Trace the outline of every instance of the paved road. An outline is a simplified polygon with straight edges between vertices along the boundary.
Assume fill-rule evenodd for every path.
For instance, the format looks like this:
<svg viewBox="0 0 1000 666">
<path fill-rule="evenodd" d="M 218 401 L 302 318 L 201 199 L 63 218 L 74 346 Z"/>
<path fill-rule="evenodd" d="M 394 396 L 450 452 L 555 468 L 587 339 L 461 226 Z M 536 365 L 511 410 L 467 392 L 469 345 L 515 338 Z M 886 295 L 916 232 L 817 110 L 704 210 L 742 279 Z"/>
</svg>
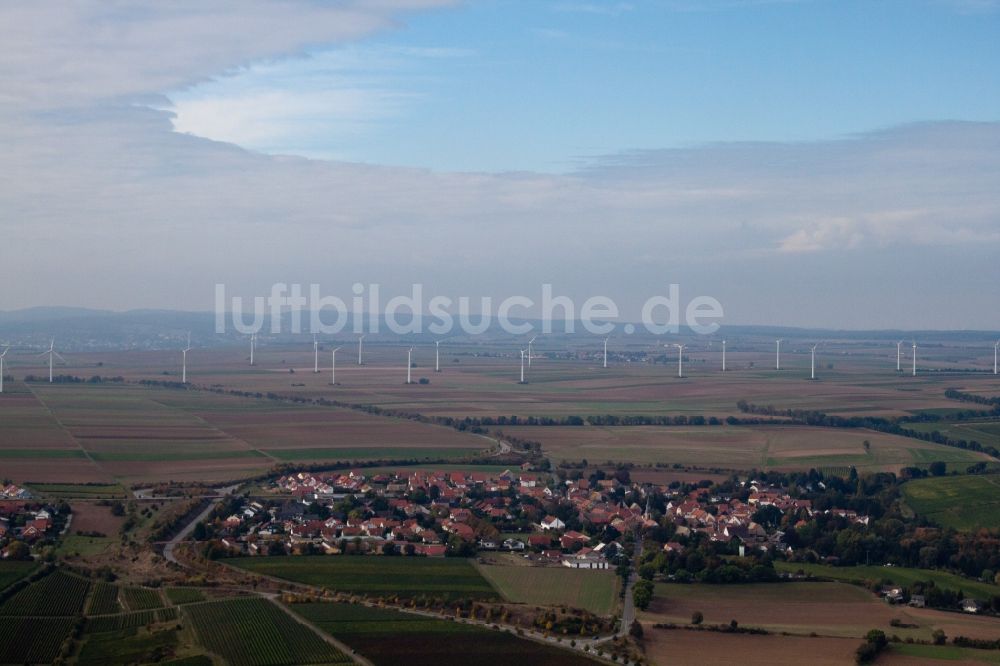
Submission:
<svg viewBox="0 0 1000 666">
<path fill-rule="evenodd" d="M 173 563 L 186 568 L 186 565 L 177 560 L 174 554 L 174 550 L 177 545 L 187 539 L 198 523 L 204 521 L 208 516 L 216 507 L 219 502 L 210 502 L 206 508 L 196 516 L 186 525 L 171 539 L 164 545 L 164 557 L 169 561 Z M 228 487 L 219 489 L 217 497 L 222 498 L 226 497 L 239 487 L 238 485 L 233 485 Z"/>
<path fill-rule="evenodd" d="M 635 610 L 632 591 L 637 577 L 634 565 L 626 584 L 626 591 L 623 606 L 621 625 L 619 630 L 618 635 L 622 636 L 627 634 L 632 623 L 635 619 Z M 641 556 L 642 550 L 642 539 L 640 535 L 636 538 L 633 564 L 638 561 Z"/>
</svg>

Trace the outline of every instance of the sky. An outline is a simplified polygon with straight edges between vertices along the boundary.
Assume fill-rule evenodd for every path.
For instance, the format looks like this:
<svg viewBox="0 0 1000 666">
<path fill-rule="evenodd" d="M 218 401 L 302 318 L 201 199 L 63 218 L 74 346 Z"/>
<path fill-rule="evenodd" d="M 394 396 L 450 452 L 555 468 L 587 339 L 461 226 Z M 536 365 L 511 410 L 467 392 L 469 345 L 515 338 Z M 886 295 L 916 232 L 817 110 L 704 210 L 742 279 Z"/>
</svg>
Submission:
<svg viewBox="0 0 1000 666">
<path fill-rule="evenodd" d="M 1000 329 L 1000 2 L 989 0 L 824 1 L 820 0 L 481 0 L 313 0 L 145 3 L 81 1 L 0 5 L 0 134 L 0 281 L 0 310 L 57 304 L 120 310 L 135 308 L 211 309 L 217 282 L 235 295 L 266 295 L 274 282 L 320 283 L 326 293 L 349 297 L 352 283 L 379 283 L 389 296 L 421 282 L 427 294 L 538 297 L 543 282 L 571 298 L 610 295 L 633 320 L 645 299 L 679 283 L 683 300 L 707 294 L 723 303 L 727 323 L 853 328 Z"/>
</svg>

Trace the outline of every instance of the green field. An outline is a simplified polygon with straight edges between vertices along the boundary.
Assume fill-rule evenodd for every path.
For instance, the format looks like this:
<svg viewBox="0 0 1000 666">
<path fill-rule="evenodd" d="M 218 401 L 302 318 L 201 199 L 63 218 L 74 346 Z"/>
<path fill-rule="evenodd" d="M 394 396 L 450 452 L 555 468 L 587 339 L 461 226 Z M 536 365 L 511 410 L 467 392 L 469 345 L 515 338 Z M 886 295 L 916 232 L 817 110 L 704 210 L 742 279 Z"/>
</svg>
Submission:
<svg viewBox="0 0 1000 666">
<path fill-rule="evenodd" d="M 928 660 L 955 661 L 965 663 L 974 662 L 992 664 L 1000 664 L 1000 651 L 972 649 L 948 645 L 942 646 L 900 643 L 891 645 L 890 653 Z"/>
<path fill-rule="evenodd" d="M 517 638 L 511 634 L 460 623 L 386 609 L 371 608 L 359 605 L 326 603 L 292 604 L 291 609 L 318 627 L 347 644 L 378 666 L 394 666 L 401 663 L 410 666 L 449 666 L 453 664 L 475 664 L 479 666 L 566 666 L 595 663 L 580 654 Z"/>
<path fill-rule="evenodd" d="M 470 562 L 464 559 L 450 558 L 437 559 L 413 557 L 335 556 L 281 556 L 273 557 L 226 559 L 225 563 L 254 572 L 338 591 L 362 594 L 409 597 L 420 595 L 449 598 L 471 597 L 476 598 L 495 598 L 497 593 Z"/>
<path fill-rule="evenodd" d="M 0 560 L 0 590 L 6 589 L 9 586 L 29 574 L 37 568 L 38 564 L 33 561 L 16 561 Z"/>
<path fill-rule="evenodd" d="M 118 600 L 119 592 L 119 587 L 105 582 L 100 582 L 95 584 L 88 604 L 87 611 L 87 615 L 99 615 L 120 613 L 122 609 L 121 605 Z"/>
<path fill-rule="evenodd" d="M 85 629 L 86 633 L 102 633 L 137 627 L 141 627 L 159 622 L 165 622 L 177 619 L 177 609 L 172 607 L 153 610 L 148 610 L 89 618 Z"/>
<path fill-rule="evenodd" d="M 241 598 L 187 605 L 184 610 L 196 632 L 200 643 L 208 650 L 223 657 L 230 666 L 292 666 L 302 664 L 325 664 L 352 663 L 351 659 L 337 650 L 272 602 L 259 598 Z"/>
<path fill-rule="evenodd" d="M 614 608 L 619 581 L 613 571 L 592 571 L 559 567 L 538 567 L 495 565 L 483 565 L 478 567 L 480 571 L 508 601 L 537 605 L 559 606 L 564 605 L 589 611 L 598 615 L 609 615 Z"/>
<path fill-rule="evenodd" d="M 63 537 L 56 549 L 57 553 L 62 556 L 73 555 L 90 556 L 100 554 L 106 551 L 109 547 L 118 542 L 117 539 L 110 537 L 95 537 L 75 535 L 68 535 Z"/>
<path fill-rule="evenodd" d="M 165 652 L 174 650 L 178 643 L 178 632 L 174 629 L 152 632 L 134 627 L 97 634 L 89 634 L 81 650 L 77 663 L 81 665 L 107 666 L 126 666 L 132 664 L 160 661 L 157 657 Z"/>
<path fill-rule="evenodd" d="M 57 570 L 19 591 L 7 600 L 0 608 L 0 616 L 72 616 L 81 613 L 90 584 L 89 580 Z"/>
<path fill-rule="evenodd" d="M 1000 475 L 962 475 L 920 479 L 907 482 L 902 487 L 906 502 L 917 514 L 943 526 L 963 530 L 972 530 L 980 528 L 1000 529 Z"/>
<path fill-rule="evenodd" d="M 70 618 L 27 618 L 5 617 L 0 620 L 0 664 L 27 664 L 36 663 L 41 664 L 52 663 L 59 653 L 61 645 L 72 629 L 74 620 Z"/>
<path fill-rule="evenodd" d="M 933 581 L 938 588 L 962 591 L 965 596 L 988 601 L 992 596 L 1000 595 L 1000 586 L 967 579 L 944 571 L 899 567 L 865 566 L 834 567 L 828 565 L 775 561 L 775 568 L 780 572 L 796 572 L 800 570 L 819 578 L 855 583 L 860 583 L 866 580 L 887 580 L 896 585 L 907 586 L 923 581 Z"/>
<path fill-rule="evenodd" d="M 124 499 L 127 495 L 125 490 L 120 484 L 67 484 L 45 483 L 31 483 L 27 486 L 33 491 L 46 496 L 62 499 L 80 498 L 87 499 Z"/>
<path fill-rule="evenodd" d="M 131 611 L 148 610 L 164 607 L 163 599 L 158 590 L 148 588 L 134 587 L 123 587 L 121 596 L 125 606 Z"/>
<path fill-rule="evenodd" d="M 949 423 L 945 422 L 907 423 L 905 427 L 916 431 L 929 433 L 937 431 L 951 439 L 973 441 L 977 441 L 983 445 L 991 445 L 1000 449 L 1000 421 L 985 421 L 981 422 L 963 422 Z"/>
</svg>

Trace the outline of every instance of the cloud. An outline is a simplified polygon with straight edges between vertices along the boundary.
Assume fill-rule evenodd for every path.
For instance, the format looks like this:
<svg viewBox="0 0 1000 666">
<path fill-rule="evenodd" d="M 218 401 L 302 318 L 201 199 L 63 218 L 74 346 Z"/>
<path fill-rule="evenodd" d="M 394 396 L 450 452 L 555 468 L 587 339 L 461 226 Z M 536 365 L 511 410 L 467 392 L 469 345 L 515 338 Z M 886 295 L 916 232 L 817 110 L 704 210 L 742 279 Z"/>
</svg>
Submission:
<svg viewBox="0 0 1000 666">
<path fill-rule="evenodd" d="M 995 293 L 1000 245 L 1000 123 L 926 123 L 828 141 L 799 143 L 730 143 L 587 157 L 585 169 L 560 175 L 455 173 L 268 155 L 174 131 L 174 121 L 192 128 L 223 120 L 214 131 L 269 140 L 278 126 L 332 110 L 351 120 L 402 102 L 396 88 L 377 85 L 271 97 L 267 87 L 232 88 L 232 100 L 186 101 L 175 119 L 162 96 L 253 62 L 281 71 L 273 59 L 314 50 L 315 44 L 351 40 L 394 25 L 400 10 L 440 3 L 262 3 L 129 5 L 80 2 L 55 13 L 37 5 L 2 5 L 0 19 L 14 28 L 0 46 L 0 173 L 0 235 L 4 240 L 0 309 L 52 304 L 121 308 L 140 307 L 209 308 L 215 282 L 227 283 L 233 293 L 260 294 L 274 281 L 322 282 L 334 292 L 356 281 L 385 283 L 387 290 L 421 280 L 432 290 L 476 296 L 535 292 L 542 281 L 572 295 L 610 294 L 626 308 L 678 281 L 690 296 L 705 293 L 721 298 L 731 321 L 827 325 L 876 325 L 885 318 L 902 327 L 919 316 L 921 325 L 1000 326 L 996 309 L 974 308 L 975 293 Z M 929 315 L 924 300 L 933 298 L 940 306 Z M 316 59 L 317 72 L 332 64 Z"/>
</svg>

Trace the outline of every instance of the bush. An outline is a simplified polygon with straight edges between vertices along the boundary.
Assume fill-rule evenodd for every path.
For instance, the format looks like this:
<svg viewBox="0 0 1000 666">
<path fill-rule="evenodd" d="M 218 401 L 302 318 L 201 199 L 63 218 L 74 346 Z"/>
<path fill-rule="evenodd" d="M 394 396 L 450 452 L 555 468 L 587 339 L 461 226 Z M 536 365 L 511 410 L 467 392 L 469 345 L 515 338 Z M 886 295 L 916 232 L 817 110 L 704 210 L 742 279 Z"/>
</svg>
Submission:
<svg viewBox="0 0 1000 666">
<path fill-rule="evenodd" d="M 702 611 L 695 611 L 692 615 L 691 620 L 691 624 L 695 625 L 699 625 L 703 622 L 704 618 Z"/>
</svg>

